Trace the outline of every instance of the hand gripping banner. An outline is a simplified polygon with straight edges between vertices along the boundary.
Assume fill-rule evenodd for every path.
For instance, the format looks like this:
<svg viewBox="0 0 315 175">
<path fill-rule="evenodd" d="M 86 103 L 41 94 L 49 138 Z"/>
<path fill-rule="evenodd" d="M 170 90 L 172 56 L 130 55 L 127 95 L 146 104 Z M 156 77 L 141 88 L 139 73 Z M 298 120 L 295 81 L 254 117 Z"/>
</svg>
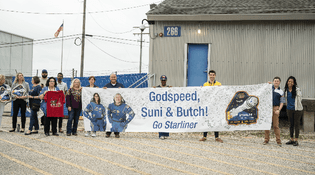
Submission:
<svg viewBox="0 0 315 175">
<path fill-rule="evenodd" d="M 271 126 L 272 116 L 272 84 L 265 84 L 237 86 L 187 87 L 157 88 L 142 88 L 138 89 L 130 88 L 113 88 L 109 89 L 95 88 L 83 88 L 82 95 L 82 108 L 84 116 L 84 125 L 86 131 L 101 131 L 124 132 L 193 132 L 216 131 L 253 130 L 269 130 Z"/>
</svg>

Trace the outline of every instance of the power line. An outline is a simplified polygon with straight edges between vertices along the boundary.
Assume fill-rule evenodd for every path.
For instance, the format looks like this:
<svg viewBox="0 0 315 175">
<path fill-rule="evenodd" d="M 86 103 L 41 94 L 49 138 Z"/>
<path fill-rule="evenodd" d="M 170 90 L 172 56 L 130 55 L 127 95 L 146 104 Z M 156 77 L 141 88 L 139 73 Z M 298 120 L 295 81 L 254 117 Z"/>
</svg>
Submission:
<svg viewBox="0 0 315 175">
<path fill-rule="evenodd" d="M 113 32 L 106 29 L 101 26 L 95 19 L 92 14 L 89 14 L 92 18 L 96 24 L 104 30 L 110 33 L 115 34 L 123 34 L 132 32 L 134 30 L 136 29 L 132 29 L 128 31 L 122 32 Z"/>
<path fill-rule="evenodd" d="M 139 46 L 140 45 L 133 44 L 122 42 L 121 42 L 110 40 L 98 38 L 93 38 L 91 39 L 95 39 L 103 41 L 111 42 L 121 44 L 123 44 L 135 46 Z"/>
<path fill-rule="evenodd" d="M 1 43 L 0 46 L 3 45 L 13 44 L 13 45 L 17 44 L 26 43 L 30 43 L 42 41 L 51 40 L 58 40 L 63 38 L 61 37 L 56 38 L 54 37 L 50 38 L 46 38 L 34 40 L 28 41 L 17 42 L 9 43 Z M 79 35 L 83 35 L 81 34 L 72 34 L 74 35 L 69 35 L 62 37 L 64 38 L 74 37 Z"/>
<path fill-rule="evenodd" d="M 137 62 L 129 61 L 121 59 L 118 58 L 110 54 L 103 50 L 92 42 L 87 38 L 86 38 L 88 41 L 100 50 L 104 53 L 113 58 L 120 61 L 131 63 L 139 63 Z"/>
<path fill-rule="evenodd" d="M 54 38 L 47 38 L 39 39 L 35 40 L 18 42 L 8 43 L 2 43 L 0 44 L 0 48 L 13 47 L 28 45 L 46 44 L 49 43 L 57 42 L 63 39 L 61 38 L 63 37 Z M 93 39 L 103 40 L 105 41 L 117 43 L 122 44 L 124 44 L 137 46 L 139 46 L 135 44 L 131 44 L 123 42 L 114 41 L 103 39 L 104 38 L 115 40 L 129 41 L 132 42 L 138 42 L 138 40 L 136 40 L 121 38 L 112 37 L 97 35 L 90 35 L 94 37 Z M 64 40 L 68 40 L 76 38 L 77 36 L 81 36 L 83 34 L 75 34 L 71 35 L 63 36 Z M 150 43 L 148 42 L 147 42 L 145 43 Z"/>
<path fill-rule="evenodd" d="M 62 13 L 56 12 L 50 12 L 46 13 L 40 12 L 22 11 L 13 10 L 1 9 L 0 10 L 0 11 L 14 13 L 30 14 L 41 15 L 73 15 L 84 14 L 81 12 L 66 12 Z M 123 8 L 119 9 L 107 10 L 102 11 L 86 12 L 90 14 L 113 12 L 125 10 L 133 9 L 142 7 L 147 6 L 151 4 L 152 4 L 151 2 L 150 4 L 146 4 L 130 7 Z M 152 2 L 154 3 L 158 3 L 156 2 Z"/>
</svg>

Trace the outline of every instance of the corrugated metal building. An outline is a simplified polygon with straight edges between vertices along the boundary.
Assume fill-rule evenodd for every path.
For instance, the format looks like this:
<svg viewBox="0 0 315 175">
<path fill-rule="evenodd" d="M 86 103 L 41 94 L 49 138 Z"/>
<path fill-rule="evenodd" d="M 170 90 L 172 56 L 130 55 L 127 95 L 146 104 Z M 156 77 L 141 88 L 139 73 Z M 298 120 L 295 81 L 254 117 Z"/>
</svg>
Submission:
<svg viewBox="0 0 315 175">
<path fill-rule="evenodd" d="M 32 76 L 33 60 L 33 39 L 6 32 L 0 30 L 0 74 L 4 74 L 4 75 L 9 77 L 17 75 L 16 74 L 16 72 L 21 72 L 26 76 Z"/>
<path fill-rule="evenodd" d="M 282 80 L 281 87 L 284 87 L 286 79 L 291 75 L 297 77 L 297 82 L 303 93 L 303 98 L 315 98 L 315 70 L 315 1 L 303 0 L 222 0 L 166 0 L 156 6 L 151 5 L 151 10 L 146 14 L 150 25 L 150 41 L 149 72 L 157 76 L 168 75 L 168 84 L 179 87 L 194 85 L 200 85 L 207 80 L 207 72 L 213 68 L 217 73 L 216 79 L 224 85 L 243 85 L 263 83 L 270 81 L 276 76 L 280 76 Z M 198 60 L 201 52 L 206 52 L 205 57 L 206 61 Z M 189 82 L 202 77 L 199 84 Z M 160 83 L 158 77 L 155 82 L 151 81 L 151 85 Z M 204 67 L 196 66 L 194 62 L 200 62 Z"/>
</svg>

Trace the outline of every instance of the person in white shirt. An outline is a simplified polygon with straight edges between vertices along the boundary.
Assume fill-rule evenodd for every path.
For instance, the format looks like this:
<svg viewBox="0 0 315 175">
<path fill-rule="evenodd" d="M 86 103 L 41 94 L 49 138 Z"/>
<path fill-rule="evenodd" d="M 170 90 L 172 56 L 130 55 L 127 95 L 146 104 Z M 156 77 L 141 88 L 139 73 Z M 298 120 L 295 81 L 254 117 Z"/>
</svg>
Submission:
<svg viewBox="0 0 315 175">
<path fill-rule="evenodd" d="M 63 76 L 64 75 L 60 72 L 59 74 L 58 72 L 57 79 L 57 87 L 64 92 L 65 95 L 68 89 L 67 84 L 64 82 L 62 82 Z M 59 126 L 58 124 L 59 128 L 59 132 L 62 133 L 63 133 L 62 127 L 62 123 L 63 117 L 58 117 L 59 119 Z"/>
</svg>

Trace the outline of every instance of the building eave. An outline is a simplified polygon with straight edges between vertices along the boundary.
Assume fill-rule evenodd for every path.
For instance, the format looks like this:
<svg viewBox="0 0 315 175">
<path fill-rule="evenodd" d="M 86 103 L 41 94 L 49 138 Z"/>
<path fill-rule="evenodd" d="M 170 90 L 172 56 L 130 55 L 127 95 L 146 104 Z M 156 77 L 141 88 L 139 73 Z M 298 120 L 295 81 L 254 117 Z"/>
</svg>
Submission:
<svg viewBox="0 0 315 175">
<path fill-rule="evenodd" d="M 195 15 L 179 14 L 166 14 L 161 15 L 155 14 L 147 14 L 147 20 L 150 21 L 236 21 L 257 20 L 265 20 L 269 21 L 276 20 L 274 21 L 291 20 L 315 20 L 315 13 L 290 13 L 292 14 L 286 13 L 279 13 L 275 14 L 203 14 L 205 15 L 199 14 Z"/>
</svg>

